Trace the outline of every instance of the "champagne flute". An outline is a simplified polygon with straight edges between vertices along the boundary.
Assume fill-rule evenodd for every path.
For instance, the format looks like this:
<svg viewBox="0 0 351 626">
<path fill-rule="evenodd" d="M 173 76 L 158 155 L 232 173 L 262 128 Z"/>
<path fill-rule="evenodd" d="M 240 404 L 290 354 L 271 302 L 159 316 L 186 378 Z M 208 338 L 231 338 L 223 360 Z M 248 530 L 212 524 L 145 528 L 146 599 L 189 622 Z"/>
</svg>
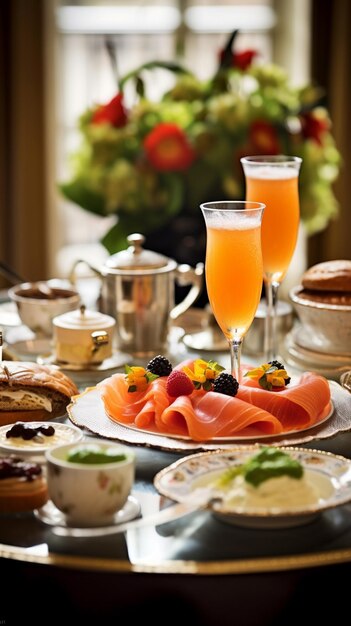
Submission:
<svg viewBox="0 0 351 626">
<path fill-rule="evenodd" d="M 263 268 L 261 246 L 261 223 L 265 204 L 257 202 L 237 201 L 220 201 L 201 204 L 201 209 L 205 220 L 207 237 L 205 269 L 208 295 L 212 310 L 217 322 L 228 341 L 230 346 L 231 366 L 232 375 L 240 382 L 240 361 L 242 341 L 254 318 L 261 295 L 263 274 Z"/>
<path fill-rule="evenodd" d="M 265 203 L 266 208 L 262 222 L 262 231 L 263 278 L 265 286 L 267 305 L 267 311 L 265 325 L 264 352 L 267 363 L 277 358 L 276 313 L 279 287 L 288 269 L 296 244 L 299 222 L 299 208 L 298 177 L 302 159 L 294 156 L 276 155 L 278 156 L 249 156 L 241 159 L 246 181 L 246 199 L 252 201 L 259 201 Z"/>
</svg>

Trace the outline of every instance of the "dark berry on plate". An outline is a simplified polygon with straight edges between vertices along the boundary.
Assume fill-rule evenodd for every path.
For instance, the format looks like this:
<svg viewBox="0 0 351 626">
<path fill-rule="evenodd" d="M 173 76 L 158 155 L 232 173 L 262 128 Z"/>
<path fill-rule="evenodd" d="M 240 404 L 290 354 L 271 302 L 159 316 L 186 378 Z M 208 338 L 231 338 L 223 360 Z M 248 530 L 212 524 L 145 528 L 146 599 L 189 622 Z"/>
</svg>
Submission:
<svg viewBox="0 0 351 626">
<path fill-rule="evenodd" d="M 35 426 L 29 423 L 17 422 L 6 432 L 6 438 L 10 438 L 12 437 L 17 438 L 21 438 L 25 440 L 30 440 L 34 438 L 40 432 L 46 436 L 53 436 L 55 433 L 55 428 L 51 425 L 45 425 Z"/>
<path fill-rule="evenodd" d="M 158 355 L 149 361 L 146 367 L 146 371 L 147 370 L 154 374 L 158 376 L 168 376 L 172 371 L 172 365 L 168 359 L 162 355 Z"/>
<path fill-rule="evenodd" d="M 284 365 L 277 360 L 271 360 L 273 361 L 269 361 L 268 364 L 274 367 L 275 367 L 280 370 L 281 369 L 285 369 Z"/>
<path fill-rule="evenodd" d="M 187 375 L 183 371 L 179 370 L 174 370 L 169 376 L 167 381 L 166 390 L 169 395 L 173 397 L 178 397 L 184 395 L 190 395 L 194 391 L 194 387 L 193 383 Z"/>
<path fill-rule="evenodd" d="M 239 386 L 237 380 L 232 375 L 225 372 L 223 372 L 217 377 L 216 377 L 213 383 L 213 391 L 227 395 L 232 396 L 236 396 Z"/>
<path fill-rule="evenodd" d="M 285 369 L 285 366 L 277 360 L 273 360 L 269 362 L 268 363 L 268 364 L 281 370 L 282 369 L 286 370 Z M 291 381 L 291 377 L 286 377 L 285 379 L 284 377 L 285 383 L 285 385 L 288 385 Z"/>
<path fill-rule="evenodd" d="M 29 426 L 24 426 L 26 427 L 23 427 L 22 435 L 21 435 L 23 440 L 30 440 L 34 438 L 37 434 L 37 429 Z"/>
<path fill-rule="evenodd" d="M 44 435 L 47 436 L 52 436 L 55 434 L 55 430 L 53 426 L 51 425 L 41 425 L 38 430 Z"/>
<path fill-rule="evenodd" d="M 22 436 L 23 428 L 24 425 L 23 422 L 16 422 L 6 433 L 6 438 L 10 438 L 12 437 L 16 438 Z"/>
<path fill-rule="evenodd" d="M 37 476 L 39 476 L 42 472 L 41 466 L 39 464 L 28 461 L 26 461 L 22 458 L 14 456 L 11 456 L 0 459 L 0 480 L 15 477 L 24 477 L 27 481 L 31 481 Z"/>
</svg>

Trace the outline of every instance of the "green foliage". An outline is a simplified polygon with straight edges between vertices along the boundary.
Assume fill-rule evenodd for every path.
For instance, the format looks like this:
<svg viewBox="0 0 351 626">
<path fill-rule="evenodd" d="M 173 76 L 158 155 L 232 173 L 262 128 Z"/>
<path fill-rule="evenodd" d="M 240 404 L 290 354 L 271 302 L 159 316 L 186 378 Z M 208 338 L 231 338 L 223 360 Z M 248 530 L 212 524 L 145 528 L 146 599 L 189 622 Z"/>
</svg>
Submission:
<svg viewBox="0 0 351 626">
<path fill-rule="evenodd" d="M 127 112 L 127 122 L 119 128 L 108 123 L 93 124 L 94 109 L 84 112 L 79 122 L 82 139 L 81 145 L 73 156 L 71 179 L 59 185 L 63 195 L 86 210 L 101 215 L 116 215 L 118 221 L 102 241 L 111 253 L 124 248 L 126 235 L 139 230 L 146 234 L 163 225 L 183 209 L 195 213 L 199 211 L 199 203 L 214 199 L 241 199 L 246 191 L 239 158 L 245 155 L 281 153 L 303 157 L 300 179 L 300 194 L 301 216 L 308 235 L 324 229 L 339 212 L 332 185 L 339 173 L 340 156 L 331 133 L 331 122 L 327 110 L 320 105 L 321 93 L 318 88 L 310 86 L 298 89 L 291 86 L 285 72 L 279 66 L 251 64 L 244 70 L 231 65 L 229 51 L 235 37 L 231 36 L 221 63 L 213 78 L 203 82 L 178 64 L 159 61 L 145 64 L 129 73 L 120 82 L 121 90 L 129 80 L 133 82 L 138 96 L 136 104 Z M 195 153 L 195 158 L 188 168 L 182 171 L 158 171 L 147 158 L 144 145 L 145 138 L 159 123 L 173 123 L 183 130 Z M 175 84 L 157 103 L 147 99 L 147 81 L 155 67 L 174 72 Z M 266 136 L 262 144 L 262 122 L 265 126 Z M 304 124 L 306 114 L 312 121 L 308 127 Z"/>
</svg>

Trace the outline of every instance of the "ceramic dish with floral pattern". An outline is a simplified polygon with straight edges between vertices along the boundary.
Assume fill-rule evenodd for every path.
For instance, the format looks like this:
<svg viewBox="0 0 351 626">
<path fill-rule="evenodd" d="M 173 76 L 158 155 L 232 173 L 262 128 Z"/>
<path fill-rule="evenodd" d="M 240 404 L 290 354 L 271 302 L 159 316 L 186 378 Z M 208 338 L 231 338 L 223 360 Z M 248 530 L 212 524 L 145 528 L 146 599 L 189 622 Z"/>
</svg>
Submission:
<svg viewBox="0 0 351 626">
<path fill-rule="evenodd" d="M 205 452 L 183 458 L 162 470 L 155 476 L 154 485 L 160 493 L 178 502 L 185 502 L 191 499 L 203 497 L 215 515 L 227 522 L 247 527 L 268 528 L 279 528 L 297 526 L 312 521 L 325 510 L 340 506 L 351 501 L 351 460 L 322 451 L 293 448 L 275 448 L 255 445 L 235 448 L 228 451 Z M 257 468 L 257 455 L 263 455 L 263 464 L 268 464 L 270 475 L 262 480 L 262 468 Z M 289 469 L 287 475 L 275 474 L 277 465 L 281 465 L 281 458 L 288 464 Z"/>
</svg>

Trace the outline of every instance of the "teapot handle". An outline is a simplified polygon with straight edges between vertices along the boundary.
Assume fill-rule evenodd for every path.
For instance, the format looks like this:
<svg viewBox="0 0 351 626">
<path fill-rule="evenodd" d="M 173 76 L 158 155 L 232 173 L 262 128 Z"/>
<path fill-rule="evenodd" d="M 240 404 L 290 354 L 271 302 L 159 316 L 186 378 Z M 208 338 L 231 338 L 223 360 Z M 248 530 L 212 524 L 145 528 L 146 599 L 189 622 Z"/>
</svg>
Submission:
<svg viewBox="0 0 351 626">
<path fill-rule="evenodd" d="M 177 272 L 176 279 L 179 285 L 183 286 L 184 285 L 192 284 L 192 287 L 182 302 L 175 306 L 170 313 L 170 317 L 173 321 L 182 314 L 195 302 L 201 291 L 203 285 L 204 263 L 198 263 L 195 268 L 195 269 L 187 264 L 182 264 L 178 266 L 176 272 Z"/>
</svg>

